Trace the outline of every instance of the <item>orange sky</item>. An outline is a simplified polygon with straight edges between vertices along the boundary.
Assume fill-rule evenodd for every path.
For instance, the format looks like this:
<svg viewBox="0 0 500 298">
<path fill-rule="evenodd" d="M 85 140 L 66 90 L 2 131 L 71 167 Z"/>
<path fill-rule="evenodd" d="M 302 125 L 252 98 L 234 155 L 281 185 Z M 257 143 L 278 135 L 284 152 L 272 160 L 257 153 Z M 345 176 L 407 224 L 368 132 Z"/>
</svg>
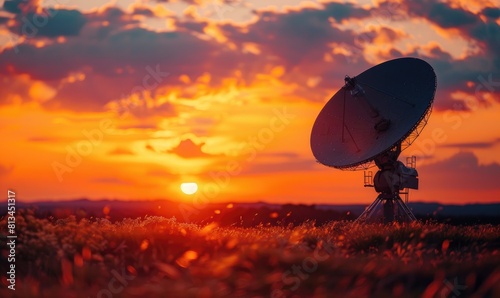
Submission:
<svg viewBox="0 0 500 298">
<path fill-rule="evenodd" d="M 19 6 L 15 0 L 5 4 L 0 16 L 0 130 L 3 146 L 0 158 L 0 186 L 17 190 L 19 198 L 28 201 L 89 197 L 129 199 L 164 198 L 187 201 L 202 197 L 212 202 L 264 201 L 278 203 L 370 203 L 377 196 L 373 189 L 363 187 L 363 172 L 340 171 L 316 163 L 309 147 L 309 137 L 314 120 L 327 100 L 343 83 L 344 74 L 354 75 L 379 62 L 403 56 L 416 56 L 429 62 L 435 69 L 438 79 L 438 90 L 430 121 L 420 138 L 400 156 L 417 155 L 421 190 L 413 191 L 409 200 L 446 203 L 498 202 L 500 197 L 500 132 L 498 126 L 500 83 L 500 2 L 430 1 L 365 1 L 346 3 L 307 1 L 232 1 L 180 1 L 113 1 L 73 1 L 71 5 L 60 4 L 54 9 L 51 1 L 29 1 Z M 195 196 L 187 196 L 180 191 L 180 183 L 195 181 L 201 187 Z"/>
</svg>

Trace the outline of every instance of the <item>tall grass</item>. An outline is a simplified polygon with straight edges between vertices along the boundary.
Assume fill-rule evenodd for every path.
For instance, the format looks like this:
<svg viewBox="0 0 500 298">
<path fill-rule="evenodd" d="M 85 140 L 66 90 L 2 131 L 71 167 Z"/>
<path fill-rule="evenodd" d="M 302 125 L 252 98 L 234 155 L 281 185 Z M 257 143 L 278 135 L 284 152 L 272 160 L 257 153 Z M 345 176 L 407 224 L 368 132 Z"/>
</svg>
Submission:
<svg viewBox="0 0 500 298">
<path fill-rule="evenodd" d="M 30 211 L 23 211 L 15 218 L 18 237 L 16 265 L 17 275 L 16 292 L 6 289 L 7 281 L 3 269 L 1 297 L 387 297 L 500 297 L 500 227 L 488 225 L 472 226 L 452 226 L 435 222 L 385 225 L 363 225 L 350 222 L 333 222 L 317 227 L 312 221 L 296 227 L 278 227 L 260 226 L 252 228 L 220 227 L 215 223 L 204 226 L 177 222 L 174 218 L 152 217 L 128 219 L 113 223 L 105 219 L 76 219 L 71 216 L 63 220 L 39 219 Z M 1 268 L 7 268 L 7 247 L 1 246 Z M 5 218 L 0 221 L 2 229 L 8 225 Z M 116 274 L 128 277 L 120 280 Z M 2 240 L 7 232 L 2 230 Z"/>
</svg>

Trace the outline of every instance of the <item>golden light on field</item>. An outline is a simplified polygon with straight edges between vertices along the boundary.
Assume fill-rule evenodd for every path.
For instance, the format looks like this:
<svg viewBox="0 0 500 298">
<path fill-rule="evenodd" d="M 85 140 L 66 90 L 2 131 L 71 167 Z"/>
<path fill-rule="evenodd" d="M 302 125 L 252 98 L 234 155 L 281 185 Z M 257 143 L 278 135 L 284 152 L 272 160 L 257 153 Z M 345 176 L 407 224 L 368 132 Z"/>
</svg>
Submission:
<svg viewBox="0 0 500 298">
<path fill-rule="evenodd" d="M 193 182 L 185 182 L 180 185 L 181 190 L 184 194 L 191 195 L 196 193 L 198 189 L 198 187 L 197 183 Z"/>
<path fill-rule="evenodd" d="M 316 118 L 329 99 L 343 84 L 345 75 L 354 76 L 381 62 L 407 56 L 423 59 L 433 66 L 439 81 L 433 111 L 424 131 L 399 159 L 415 154 L 422 187 L 410 195 L 410 201 L 421 201 L 460 204 L 497 202 L 500 192 L 496 177 L 500 176 L 500 141 L 497 129 L 488 129 L 488 123 L 495 123 L 500 111 L 500 83 L 497 48 L 499 0 L 466 0 L 426 1 L 421 6 L 409 1 L 280 1 L 276 0 L 260 1 L 142 1 L 130 8 L 128 0 L 99 5 L 96 1 L 73 0 L 69 6 L 48 1 L 2 1 L 10 5 L 0 6 L 0 62 L 0 89 L 0 134 L 5 142 L 0 160 L 0 181 L 14 189 L 22 189 L 25 201 L 70 200 L 80 197 L 96 200 L 110 196 L 120 200 L 142 200 L 146 198 L 170 198 L 191 204 L 194 198 L 220 204 L 221 215 L 242 202 L 345 204 L 370 204 L 377 194 L 371 188 L 359 188 L 364 173 L 339 171 L 317 164 L 310 147 L 310 134 Z M 38 34 L 25 36 L 16 30 L 26 25 L 22 20 L 49 9 L 76 17 L 71 28 L 60 28 L 58 17 L 48 19 L 56 25 L 37 28 Z M 90 37 L 98 26 L 113 28 L 97 43 Z M 121 15 L 123 22 L 104 20 L 112 11 Z M 98 213 L 114 217 L 120 213 L 106 208 Z M 301 32 L 290 19 L 298 19 L 311 26 L 301 26 Z M 176 48 L 169 56 L 157 49 Z M 389 8 L 398 16 L 396 20 L 386 13 Z M 73 62 L 50 67 L 61 60 Z M 438 18 L 431 12 L 437 9 L 441 12 Z M 147 39 L 149 47 L 139 47 Z M 339 17 L 338 11 L 350 11 Z"/>
</svg>

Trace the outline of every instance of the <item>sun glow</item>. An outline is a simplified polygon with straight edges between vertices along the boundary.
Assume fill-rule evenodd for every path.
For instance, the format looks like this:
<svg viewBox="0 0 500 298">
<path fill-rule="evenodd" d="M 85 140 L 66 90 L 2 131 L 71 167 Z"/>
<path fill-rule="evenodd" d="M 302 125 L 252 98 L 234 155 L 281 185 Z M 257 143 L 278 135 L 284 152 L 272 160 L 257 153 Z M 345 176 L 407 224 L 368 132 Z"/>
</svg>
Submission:
<svg viewBox="0 0 500 298">
<path fill-rule="evenodd" d="M 198 189 L 198 187 L 197 183 L 193 182 L 185 182 L 187 183 L 182 183 L 180 186 L 181 190 L 184 194 L 191 195 L 196 193 Z"/>
</svg>

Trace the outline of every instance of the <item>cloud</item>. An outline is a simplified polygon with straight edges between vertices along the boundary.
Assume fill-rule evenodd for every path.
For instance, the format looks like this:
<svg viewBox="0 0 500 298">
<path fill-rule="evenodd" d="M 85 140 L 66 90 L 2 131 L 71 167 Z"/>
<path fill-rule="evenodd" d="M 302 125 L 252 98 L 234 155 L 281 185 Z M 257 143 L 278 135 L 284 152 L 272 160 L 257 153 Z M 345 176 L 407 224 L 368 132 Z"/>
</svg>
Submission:
<svg viewBox="0 0 500 298">
<path fill-rule="evenodd" d="M 410 12 L 416 12 L 417 13 L 423 10 L 427 12 L 428 19 L 432 20 L 442 28 L 454 28 L 469 25 L 476 23 L 478 19 L 477 19 L 476 15 L 469 11 L 459 8 L 453 8 L 449 6 L 445 3 L 430 1 L 423 1 L 421 4 L 417 1 L 412 1 L 410 7 Z"/>
<path fill-rule="evenodd" d="M 118 148 L 116 148 L 108 153 L 108 155 L 135 155 L 134 152 L 129 149 L 117 147 Z"/>
<path fill-rule="evenodd" d="M 162 168 L 156 168 L 150 170 L 145 174 L 148 176 L 152 176 L 157 177 L 168 178 L 175 177 L 177 176 L 168 171 Z"/>
<path fill-rule="evenodd" d="M 16 14 L 25 13 L 35 11 L 37 7 L 39 7 L 41 1 L 39 0 L 7 0 L 5 1 L 4 2 L 3 9 L 8 12 Z"/>
<path fill-rule="evenodd" d="M 309 172 L 313 171 L 320 170 L 323 166 L 318 163 L 313 159 L 307 158 L 295 158 L 284 161 L 278 162 L 271 162 L 261 163 L 253 162 L 249 164 L 245 168 L 241 174 L 248 175 L 258 175 L 276 173 L 304 172 Z"/>
<path fill-rule="evenodd" d="M 176 86 L 183 88 L 178 79 L 182 74 L 194 80 L 206 74 L 210 74 L 209 86 L 218 87 L 225 78 L 232 77 L 237 70 L 250 69 L 250 65 L 256 67 L 261 59 L 251 53 L 243 53 L 213 39 L 202 38 L 200 34 L 206 23 L 193 21 L 178 22 L 182 25 L 175 32 L 158 32 L 141 28 L 133 13 L 129 14 L 116 7 L 107 7 L 106 9 L 84 14 L 76 11 L 57 10 L 57 14 L 45 26 L 38 28 L 39 34 L 12 48 L 0 52 L 0 77 L 12 77 L 27 76 L 32 80 L 38 80 L 57 87 L 57 95 L 44 104 L 46 108 L 71 110 L 80 112 L 91 111 L 101 111 L 109 103 L 133 95 L 143 96 L 142 91 L 151 92 L 150 96 L 155 97 L 157 91 L 165 92 L 168 87 Z M 167 113 L 161 116 L 175 115 L 173 107 L 165 105 L 153 111 L 136 110 L 137 117 L 148 117 L 153 113 Z M 84 26 L 76 28 L 70 23 L 60 26 L 56 17 L 75 12 L 77 14 L 67 17 L 76 22 L 83 15 Z M 48 42 L 43 37 L 61 35 L 77 35 L 59 42 Z M 245 71 L 249 79 L 259 70 L 257 66 L 256 72 Z M 36 45 L 36 39 L 43 39 L 44 46 Z M 13 89 L 7 89 L 1 91 L 13 93 Z M 7 96 L 2 96 L 2 101 L 6 101 Z M 26 96 L 20 96 L 25 100 Z"/>
<path fill-rule="evenodd" d="M 149 17 L 154 17 L 155 15 L 154 11 L 151 9 L 149 7 L 136 5 L 133 9 L 132 15 L 139 15 Z"/>
<path fill-rule="evenodd" d="M 441 2 L 430 0 L 420 0 L 416 1 L 406 0 L 401 0 L 395 6 L 393 1 L 386 1 L 379 3 L 380 8 L 389 5 L 395 12 L 423 18 L 427 19 L 442 28 L 455 28 L 470 25 L 476 23 L 480 18 L 473 13 L 460 7 L 453 7 L 448 3 Z"/>
<path fill-rule="evenodd" d="M 249 43 L 254 44 L 261 52 L 274 60 L 274 64 L 285 65 L 285 75 L 280 79 L 292 83 L 298 83 L 296 94 L 313 101 L 323 101 L 327 90 L 332 93 L 332 82 L 340 81 L 345 74 L 354 75 L 372 66 L 363 55 L 364 48 L 367 44 L 382 43 L 390 46 L 395 42 L 404 38 L 411 38 L 410 34 L 384 26 L 360 33 L 338 27 L 338 21 L 370 18 L 377 14 L 384 13 L 382 17 L 391 18 L 407 14 L 428 19 L 439 27 L 448 28 L 453 25 L 460 29 L 467 40 L 482 42 L 486 40 L 488 45 L 483 46 L 485 53 L 474 54 L 464 58 L 455 58 L 448 52 L 437 44 L 432 46 L 418 46 L 414 49 L 404 53 L 393 48 L 385 53 L 381 53 L 382 58 L 387 60 L 405 56 L 419 57 L 429 62 L 434 68 L 438 76 L 438 94 L 435 106 L 438 110 L 453 109 L 462 101 L 451 96 L 452 92 L 459 91 L 475 96 L 480 102 L 483 92 L 492 92 L 483 88 L 482 92 L 476 93 L 476 84 L 480 84 L 478 77 L 485 74 L 498 72 L 499 68 L 490 62 L 499 56 L 488 50 L 494 43 L 492 32 L 496 32 L 497 24 L 490 24 L 490 31 L 485 30 L 483 20 L 471 13 L 462 9 L 455 9 L 444 4 L 434 5 L 431 12 L 427 11 L 420 6 L 404 2 L 396 6 L 385 1 L 374 8 L 362 8 L 353 4 L 325 3 L 323 9 L 306 8 L 284 12 L 257 11 L 258 20 L 244 28 L 229 24 L 221 25 L 221 30 L 229 40 L 242 48 Z M 321 78 L 320 83 L 310 87 L 303 83 L 311 77 Z M 480 32 L 489 32 L 490 36 L 481 36 Z M 350 57 L 342 51 L 351 52 Z M 330 60 L 324 60 L 327 55 Z M 495 91 L 500 94 L 500 90 Z"/>
<path fill-rule="evenodd" d="M 0 105 L 10 104 L 20 99 L 24 101 L 29 101 L 30 99 L 29 91 L 32 83 L 28 76 L 4 76 L 0 75 Z M 0 65 L 2 63 L 0 58 Z"/>
<path fill-rule="evenodd" d="M 0 164 L 0 176 L 6 176 L 10 174 L 14 169 L 14 166 L 12 165 L 8 166 Z"/>
<path fill-rule="evenodd" d="M 116 128 L 122 130 L 133 129 L 150 130 L 154 130 L 158 128 L 158 125 L 156 124 L 142 123 L 136 123 L 138 124 L 134 124 L 120 125 Z"/>
<path fill-rule="evenodd" d="M 369 42 L 371 43 L 375 42 L 379 44 L 390 44 L 408 36 L 406 33 L 400 30 L 396 30 L 385 26 L 382 26 L 375 29 L 361 33 L 361 36 L 363 36 L 362 42 Z"/>
<path fill-rule="evenodd" d="M 257 159 L 245 165 L 242 173 L 246 175 L 254 175 L 276 173 L 304 172 L 320 170 L 324 167 L 316 162 L 315 158 L 304 157 L 296 152 L 290 151 L 279 151 L 277 152 L 264 152 L 258 155 Z"/>
<path fill-rule="evenodd" d="M 42 37 L 74 36 L 78 35 L 80 31 L 86 22 L 86 18 L 80 11 L 72 9 L 58 9 L 41 7 L 41 0 L 16 0 L 8 1 L 4 1 L 3 9 L 8 12 L 15 14 L 8 26 L 9 30 L 16 34 L 26 36 L 30 38 L 37 36 Z"/>
<path fill-rule="evenodd" d="M 348 19 L 361 19 L 366 18 L 370 16 L 372 11 L 368 9 L 365 9 L 352 3 L 343 3 L 331 2 L 329 3 L 324 3 L 324 9 L 320 10 L 324 12 L 328 17 L 332 17 L 338 22 Z"/>
<path fill-rule="evenodd" d="M 341 20 L 349 16 L 354 17 L 359 15 L 368 16 L 368 10 L 363 14 L 357 11 L 364 11 L 358 7 L 355 11 L 352 4 L 343 4 L 331 3 L 324 5 L 324 9 L 305 8 L 301 10 L 294 10 L 283 13 L 268 11 L 257 11 L 258 21 L 243 29 L 234 25 L 228 24 L 221 26 L 223 33 L 233 42 L 241 46 L 245 43 L 254 43 L 265 53 L 282 62 L 289 68 L 321 58 L 329 49 L 329 44 L 336 41 L 341 41 L 353 44 L 354 36 L 352 32 L 339 29 L 331 25 L 331 19 Z M 346 9 L 339 9 L 345 5 Z"/>
<path fill-rule="evenodd" d="M 0 61 L 8 61 L 9 69 L 5 66 L 0 69 L 0 73 L 7 74 L 18 74 L 25 73 L 36 79 L 44 80 L 63 79 L 71 73 L 89 69 L 89 73 L 118 79 L 125 76 L 135 77 L 138 85 L 142 85 L 144 76 L 149 74 L 144 69 L 149 66 L 153 68 L 157 65 L 165 71 L 172 70 L 181 71 L 189 75 L 198 76 L 207 70 L 204 57 L 216 51 L 218 47 L 214 42 L 205 41 L 183 32 L 166 32 L 160 33 L 140 28 L 133 28 L 112 33 L 105 39 L 88 38 L 84 37 L 70 40 L 64 43 L 57 43 L 38 48 L 32 45 L 23 44 L 18 47 L 24 55 L 17 55 L 13 49 L 6 50 L 0 54 Z M 125 68 L 130 68 L 129 73 L 125 72 Z M 198 65 L 206 67 L 194 67 Z"/>
<path fill-rule="evenodd" d="M 148 107 L 144 105 L 127 109 L 126 111 L 130 113 L 138 119 L 143 119 L 154 118 L 159 117 L 160 118 L 176 116 L 177 114 L 175 107 L 171 102 L 166 102 L 153 107 Z M 151 124 L 143 127 L 147 128 L 151 128 Z"/>
<path fill-rule="evenodd" d="M 489 18 L 496 19 L 500 18 L 500 8 L 496 7 L 487 7 L 483 9 L 481 13 L 485 16 Z"/>
<path fill-rule="evenodd" d="M 190 139 L 185 139 L 180 142 L 178 146 L 170 150 L 169 149 L 169 153 L 172 153 L 177 155 L 183 158 L 200 158 L 212 156 L 209 154 L 205 153 L 202 149 L 205 143 L 196 144 Z"/>
<path fill-rule="evenodd" d="M 55 43 L 40 48 L 27 44 L 18 45 L 18 49 L 24 55 L 17 55 L 14 49 L 8 49 L 0 53 L 0 76 L 12 76 L 26 74 L 33 79 L 49 82 L 62 81 L 76 73 L 82 73 L 85 79 L 60 84 L 57 96 L 47 103 L 47 107 L 77 110 L 77 111 L 102 110 L 107 103 L 146 89 L 153 93 L 162 86 L 170 86 L 178 84 L 177 77 L 183 74 L 196 78 L 207 72 L 211 72 L 214 77 L 213 83 L 217 83 L 218 79 L 229 76 L 236 68 L 237 59 L 230 59 L 231 55 L 223 55 L 221 46 L 212 41 L 201 40 L 188 33 L 180 32 L 157 33 L 140 28 L 131 29 L 114 33 L 104 40 L 79 38 L 69 40 L 64 43 Z M 163 113 L 168 106 L 163 106 Z"/>
<path fill-rule="evenodd" d="M 100 177 L 91 180 L 92 183 L 108 184 L 112 184 L 125 185 L 130 184 L 129 182 L 119 178 L 113 177 Z"/>
<path fill-rule="evenodd" d="M 41 12 L 30 12 L 25 15 L 21 15 L 14 18 L 15 22 L 9 26 L 9 30 L 19 35 L 23 35 L 31 38 L 36 36 L 43 37 L 74 36 L 78 35 L 86 22 L 84 15 L 79 10 L 55 9 L 45 9 Z"/>
<path fill-rule="evenodd" d="M 43 136 L 37 136 L 35 137 L 31 137 L 27 138 L 27 141 L 30 142 L 50 143 L 54 143 L 64 141 L 70 141 L 70 139 L 60 138 L 61 137 Z"/>
<path fill-rule="evenodd" d="M 267 157 L 278 158 L 282 158 L 290 160 L 299 158 L 300 156 L 298 153 L 290 151 L 282 151 L 278 152 L 273 152 L 263 153 L 260 155 Z"/>
<path fill-rule="evenodd" d="M 475 149 L 490 148 L 495 146 L 499 144 L 500 143 L 500 139 L 497 139 L 492 141 L 486 142 L 477 142 L 457 143 L 452 143 L 441 145 L 443 147 L 455 148 L 466 149 Z"/>
<path fill-rule="evenodd" d="M 186 125 L 190 127 L 190 132 L 197 136 L 207 136 L 211 133 L 210 132 L 213 127 L 218 121 L 216 119 L 205 116 L 201 117 L 194 117 L 186 121 Z"/>
<path fill-rule="evenodd" d="M 485 21 L 480 15 L 459 7 L 452 7 L 451 3 L 438 2 L 430 0 L 415 1 L 407 0 L 402 0 L 400 5 L 397 8 L 410 16 L 423 18 L 443 29 L 449 29 L 458 30 L 462 36 L 470 40 L 474 40 L 479 43 L 483 50 L 487 52 L 494 61 L 497 69 L 500 68 L 500 58 L 496 54 L 500 44 L 500 40 L 499 36 L 500 30 L 500 25 L 494 21 L 494 17 L 499 15 L 498 8 L 485 8 L 481 13 L 486 17 Z"/>
<path fill-rule="evenodd" d="M 500 165 L 496 163 L 485 165 L 480 165 L 477 157 L 474 153 L 462 151 L 445 160 L 432 164 L 424 166 L 418 169 L 422 182 L 423 187 L 435 189 L 456 189 L 479 190 L 494 189 L 498 188 L 498 177 L 500 177 Z"/>
<path fill-rule="evenodd" d="M 199 33 L 203 33 L 204 29 L 208 24 L 208 22 L 201 21 L 187 20 L 183 21 L 177 20 L 176 23 L 176 27 L 182 30 L 183 28 L 187 31 L 195 32 Z"/>
<path fill-rule="evenodd" d="M 403 53 L 394 50 L 387 58 L 396 53 L 402 55 L 419 57 L 429 62 L 434 68 L 438 76 L 438 92 L 442 92 L 436 98 L 436 108 L 440 110 L 447 109 L 453 109 L 455 103 L 460 101 L 451 97 L 451 93 L 458 91 L 474 96 L 480 101 L 485 93 L 493 93 L 495 98 L 500 98 L 500 88 L 493 90 L 487 90 L 483 88 L 480 92 L 476 92 L 478 85 L 483 84 L 478 78 L 491 74 L 500 75 L 500 57 L 497 52 L 500 47 L 500 26 L 493 18 L 496 14 L 496 9 L 485 9 L 480 13 L 474 13 L 462 7 L 455 7 L 449 2 L 439 2 L 428 0 L 415 1 L 403 0 L 396 4 L 390 1 L 379 3 L 379 7 L 392 5 L 392 10 L 411 19 L 420 18 L 427 20 L 443 32 L 447 32 L 451 38 L 458 35 L 467 40 L 470 44 L 478 47 L 479 53 L 468 53 L 467 57 L 455 58 L 438 45 L 425 49 L 426 46 L 419 46 L 411 51 Z M 464 104 L 464 109 L 468 108 Z"/>
<path fill-rule="evenodd" d="M 349 29 L 341 29 L 338 23 L 349 17 L 353 19 L 361 19 L 370 16 L 370 10 L 359 7 L 352 4 L 324 3 L 321 9 L 306 8 L 291 10 L 285 12 L 263 11 L 255 11 L 258 20 L 244 27 L 230 24 L 220 25 L 220 29 L 225 36 L 240 49 L 244 49 L 249 43 L 261 53 L 258 58 L 248 69 L 253 72 L 256 66 L 280 65 L 284 67 L 285 73 L 280 79 L 285 82 L 296 85 L 295 95 L 302 96 L 308 100 L 317 101 L 324 101 L 326 91 L 332 92 L 332 82 L 341 81 L 346 74 L 358 73 L 372 65 L 365 60 L 356 41 L 357 33 Z M 356 60 L 355 64 L 349 62 L 351 58 L 336 49 L 345 48 L 352 50 L 352 61 Z M 318 84 L 311 86 L 303 83 L 312 78 L 321 78 Z M 329 59 L 325 60 L 326 55 Z"/>
<path fill-rule="evenodd" d="M 457 28 L 468 40 L 479 43 L 484 52 L 456 60 L 441 46 L 421 47 L 403 53 L 393 48 L 379 55 L 386 60 L 402 56 L 413 56 L 422 58 L 434 66 L 438 77 L 437 109 L 455 109 L 458 100 L 450 95 L 457 90 L 475 96 L 476 87 L 469 82 L 480 84 L 478 76 L 499 72 L 500 59 L 494 50 L 500 48 L 500 27 L 492 19 L 496 10 L 482 10 L 482 14 L 491 16 L 484 20 L 461 8 L 455 8 L 445 3 L 432 3 L 426 0 L 419 4 L 404 1 L 395 8 L 385 1 L 369 9 L 352 3 L 323 3 L 321 8 L 288 9 L 283 12 L 266 10 L 254 11 L 257 20 L 244 26 L 226 23 L 210 23 L 206 20 L 175 18 L 177 30 L 170 32 L 159 32 L 142 28 L 136 15 L 150 15 L 145 7 L 136 7 L 131 14 L 112 6 L 85 14 L 75 10 L 59 9 L 46 26 L 39 28 L 39 34 L 18 45 L 16 49 L 7 49 L 0 53 L 0 76 L 17 79 L 22 76 L 41 81 L 57 89 L 57 94 L 43 105 L 49 109 L 63 109 L 81 112 L 103 110 L 108 104 L 133 95 L 144 96 L 140 90 L 146 90 L 154 98 L 176 87 L 184 97 L 180 76 L 187 76 L 193 81 L 205 74 L 210 74 L 209 88 L 218 88 L 226 78 L 234 78 L 235 72 L 244 69 L 241 79 L 241 84 L 251 84 L 259 74 L 266 73 L 275 66 L 284 66 L 285 72 L 279 79 L 296 87 L 295 94 L 311 101 L 324 101 L 326 96 L 331 95 L 333 82 L 341 82 L 345 74 L 354 75 L 372 66 L 362 54 L 367 42 L 389 44 L 411 36 L 392 28 L 382 26 L 360 34 L 369 37 L 362 41 L 358 32 L 339 26 L 349 20 L 361 20 L 373 18 L 376 13 L 389 11 L 391 19 L 402 11 L 413 17 L 425 18 L 442 28 Z M 156 114 L 169 117 L 177 115 L 175 107 L 169 104 L 160 107 L 135 110 L 137 119 L 144 119 Z M 204 30 L 209 25 L 219 31 L 229 42 L 222 43 L 206 35 Z M 157 69 L 169 75 L 156 80 L 152 77 L 150 69 Z M 46 42 L 47 37 L 64 36 L 73 35 L 62 42 Z M 36 38 L 47 43 L 41 47 L 35 45 Z M 317 84 L 304 84 L 312 78 L 318 78 Z M 14 93 L 16 89 L 6 88 L 1 93 Z M 3 102 L 8 104 L 10 96 L 1 96 Z M 21 83 L 10 82 L 13 86 L 18 85 L 22 95 Z M 424 3 L 432 8 L 429 12 L 423 8 Z M 248 50 L 251 45 L 259 54 Z M 483 88 L 480 94 L 491 91 Z M 154 88 L 144 88 L 145 83 Z M 31 100 L 21 95 L 24 101 Z M 24 54 L 17 56 L 16 50 Z M 83 78 L 75 81 L 74 76 Z"/>
<path fill-rule="evenodd" d="M 419 57 L 428 62 L 435 70 L 437 77 L 437 90 L 435 98 L 434 107 L 438 110 L 470 110 L 470 107 L 465 100 L 453 97 L 452 94 L 458 92 L 468 95 L 470 99 L 475 100 L 479 103 L 486 103 L 483 97 L 485 93 L 491 93 L 493 98 L 500 102 L 500 82 L 497 78 L 500 74 L 500 69 L 496 69 L 488 55 L 479 54 L 460 59 L 456 59 L 446 52 L 440 47 L 436 45 L 426 49 L 424 54 L 417 50 L 407 53 L 402 53 L 394 51 L 392 54 L 398 57 L 405 56 L 412 56 Z"/>
</svg>

